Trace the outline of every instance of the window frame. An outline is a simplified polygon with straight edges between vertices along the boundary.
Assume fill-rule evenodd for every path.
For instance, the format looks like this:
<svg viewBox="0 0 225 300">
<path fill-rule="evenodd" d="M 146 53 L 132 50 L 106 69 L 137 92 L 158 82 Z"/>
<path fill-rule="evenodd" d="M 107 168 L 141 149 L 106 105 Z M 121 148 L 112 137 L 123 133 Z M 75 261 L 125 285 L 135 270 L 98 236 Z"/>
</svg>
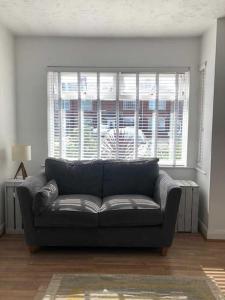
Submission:
<svg viewBox="0 0 225 300">
<path fill-rule="evenodd" d="M 187 154 L 189 145 L 188 135 L 189 127 L 189 116 L 190 92 L 189 94 L 190 86 L 190 67 L 159 67 L 153 68 L 149 67 L 143 68 L 130 68 L 128 67 L 124 68 L 104 67 L 106 68 L 90 67 L 61 67 L 49 66 L 46 73 L 51 72 L 56 72 L 60 73 L 65 72 L 74 72 L 78 74 L 82 72 L 88 72 L 86 73 L 92 72 L 97 73 L 98 79 L 99 80 L 99 73 L 118 73 L 116 74 L 123 73 L 142 73 L 140 74 L 148 73 L 146 74 L 152 73 L 165 74 L 188 73 L 188 83 L 186 87 L 187 91 L 186 96 L 187 100 L 186 121 L 185 128 L 186 126 L 185 137 L 185 143 L 184 141 L 185 147 L 185 162 L 181 164 L 176 164 L 176 162 L 172 164 L 160 164 L 161 166 L 166 167 L 188 167 L 189 163 Z M 50 118 L 48 117 L 48 150 L 49 155 L 50 153 L 50 144 L 49 146 L 50 140 Z M 119 101 L 118 80 L 116 80 L 117 91 L 116 96 L 116 101 Z M 100 102 L 100 88 L 97 92 L 97 98 Z M 49 106 L 49 100 L 48 103 L 48 116 L 49 114 L 51 109 Z M 157 103 L 156 115 L 159 108 Z M 78 88 L 78 94 L 79 92 L 79 86 Z M 99 135 L 99 140 L 101 137 Z M 159 102 L 159 99 L 156 101 Z M 99 89 L 99 82 L 98 86 Z M 137 132 L 138 135 L 138 129 Z M 47 97 L 48 99 L 48 94 Z"/>
<path fill-rule="evenodd" d="M 198 144 L 197 163 L 197 168 L 201 169 L 199 170 L 204 170 L 204 160 L 203 143 L 205 130 L 204 126 L 205 116 L 205 100 L 206 78 L 207 66 L 207 62 L 206 62 L 201 65 L 199 70 L 200 76 L 200 87 L 199 100 L 200 98 L 199 107 L 199 117 L 200 115 L 199 122 L 199 135 Z"/>
</svg>

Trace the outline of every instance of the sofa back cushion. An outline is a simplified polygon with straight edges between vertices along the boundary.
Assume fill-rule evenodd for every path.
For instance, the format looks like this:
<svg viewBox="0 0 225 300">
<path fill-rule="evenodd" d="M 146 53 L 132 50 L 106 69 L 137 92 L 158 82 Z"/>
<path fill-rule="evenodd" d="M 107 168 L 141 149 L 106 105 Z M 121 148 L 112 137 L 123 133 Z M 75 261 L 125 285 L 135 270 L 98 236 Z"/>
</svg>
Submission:
<svg viewBox="0 0 225 300">
<path fill-rule="evenodd" d="M 102 196 L 103 165 L 102 160 L 80 161 L 71 161 L 63 160 L 59 159 L 47 158 L 45 162 L 45 168 L 46 176 L 48 181 L 54 179 L 58 186 L 59 194 L 63 195 L 74 194 L 88 194 L 100 197 Z"/>
<path fill-rule="evenodd" d="M 114 195 L 131 194 L 138 194 L 145 195 L 151 197 L 153 196 L 155 183 L 157 178 L 159 174 L 158 159 L 156 158 L 147 160 L 125 161 L 109 160 L 104 162 L 104 167 L 103 190 L 103 197 Z"/>
</svg>

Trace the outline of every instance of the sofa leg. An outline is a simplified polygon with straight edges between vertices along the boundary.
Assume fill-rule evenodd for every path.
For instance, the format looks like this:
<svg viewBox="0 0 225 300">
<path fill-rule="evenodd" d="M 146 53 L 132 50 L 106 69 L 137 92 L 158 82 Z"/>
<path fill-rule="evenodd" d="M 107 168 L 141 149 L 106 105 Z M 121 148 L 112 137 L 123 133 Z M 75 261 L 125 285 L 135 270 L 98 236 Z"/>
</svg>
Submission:
<svg viewBox="0 0 225 300">
<path fill-rule="evenodd" d="M 169 247 L 162 247 L 160 250 L 161 256 L 166 256 L 168 251 Z"/>
<path fill-rule="evenodd" d="M 33 246 L 28 246 L 28 249 L 31 254 L 38 252 L 40 248 L 39 246 L 35 246 L 31 245 Z"/>
</svg>

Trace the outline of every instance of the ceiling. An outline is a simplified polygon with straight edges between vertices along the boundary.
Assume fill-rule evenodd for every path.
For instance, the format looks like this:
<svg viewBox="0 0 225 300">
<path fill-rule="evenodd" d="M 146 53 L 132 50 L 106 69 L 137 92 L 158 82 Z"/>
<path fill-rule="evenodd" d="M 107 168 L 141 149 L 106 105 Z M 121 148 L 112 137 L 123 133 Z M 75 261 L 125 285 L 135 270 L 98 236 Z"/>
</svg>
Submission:
<svg viewBox="0 0 225 300">
<path fill-rule="evenodd" d="M 213 24 L 218 17 L 225 16 L 225 0 L 0 0 L 0 22 L 11 30 L 16 35 L 64 36 L 87 37 L 144 37 L 167 36 L 197 36 L 203 33 L 209 26 Z"/>
</svg>

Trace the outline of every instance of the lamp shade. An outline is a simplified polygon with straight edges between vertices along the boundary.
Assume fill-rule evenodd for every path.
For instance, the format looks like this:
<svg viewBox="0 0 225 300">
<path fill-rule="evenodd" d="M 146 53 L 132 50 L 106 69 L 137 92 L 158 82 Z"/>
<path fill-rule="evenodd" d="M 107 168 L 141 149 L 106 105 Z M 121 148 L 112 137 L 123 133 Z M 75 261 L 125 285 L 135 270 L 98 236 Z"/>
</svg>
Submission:
<svg viewBox="0 0 225 300">
<path fill-rule="evenodd" d="M 17 144 L 12 146 L 12 160 L 15 161 L 27 161 L 31 160 L 31 145 L 19 144 Z"/>
</svg>

